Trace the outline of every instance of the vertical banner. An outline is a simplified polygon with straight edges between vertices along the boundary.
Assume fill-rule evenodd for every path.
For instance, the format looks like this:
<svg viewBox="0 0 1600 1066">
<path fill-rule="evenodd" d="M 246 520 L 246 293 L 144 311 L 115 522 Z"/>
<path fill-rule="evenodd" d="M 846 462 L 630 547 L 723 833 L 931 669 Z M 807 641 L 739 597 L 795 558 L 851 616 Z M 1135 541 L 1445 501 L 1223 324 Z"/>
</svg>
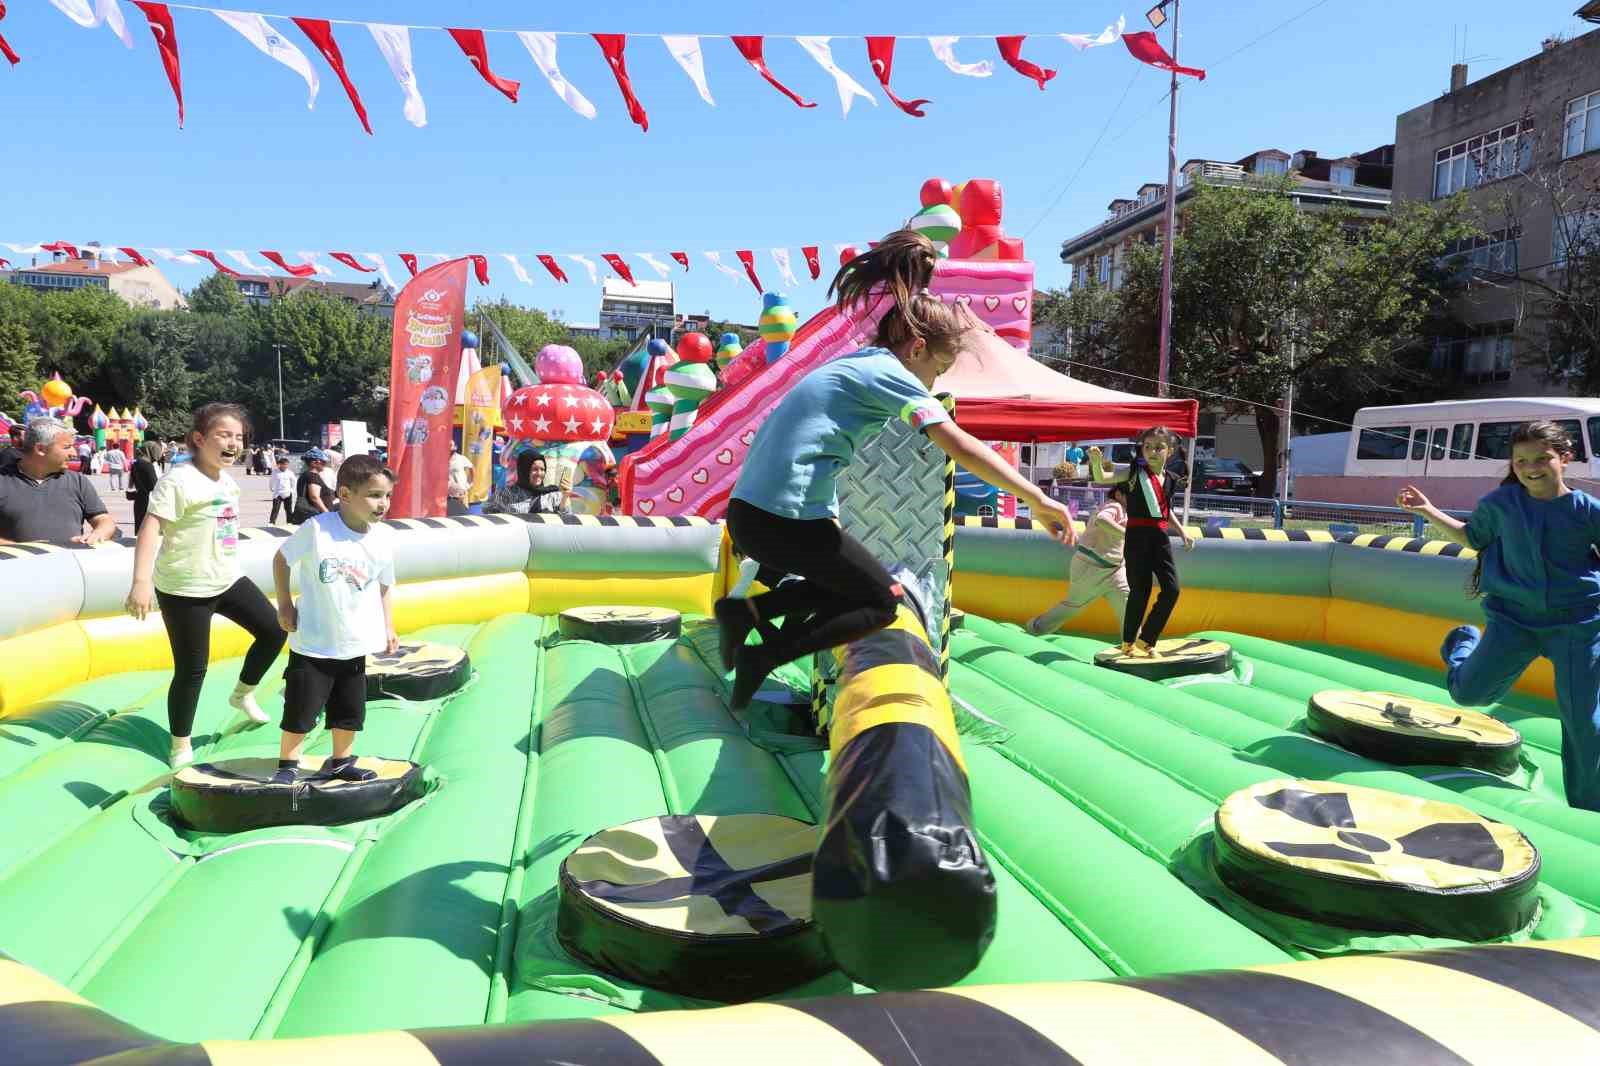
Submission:
<svg viewBox="0 0 1600 1066">
<path fill-rule="evenodd" d="M 391 386 L 388 431 L 390 468 L 397 474 L 391 517 L 436 517 L 445 515 L 453 417 L 453 387 L 457 379 L 464 314 L 464 296 L 469 260 L 460 257 L 420 271 L 402 290 L 396 301 L 391 359 Z"/>
<path fill-rule="evenodd" d="M 463 431 L 463 453 L 471 461 L 473 468 L 473 480 L 468 496 L 468 504 L 484 502 L 492 490 L 493 435 L 495 425 L 499 417 L 502 382 L 502 370 L 498 363 L 475 372 L 469 380 L 465 423 Z"/>
</svg>

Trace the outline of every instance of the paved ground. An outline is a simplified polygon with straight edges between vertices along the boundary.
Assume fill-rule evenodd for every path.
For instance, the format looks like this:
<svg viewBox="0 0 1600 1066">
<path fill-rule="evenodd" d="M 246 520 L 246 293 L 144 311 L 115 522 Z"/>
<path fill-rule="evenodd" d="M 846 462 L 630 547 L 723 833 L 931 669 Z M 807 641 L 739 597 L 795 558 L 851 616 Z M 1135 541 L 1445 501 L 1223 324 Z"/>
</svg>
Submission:
<svg viewBox="0 0 1600 1066">
<path fill-rule="evenodd" d="M 267 525 L 271 509 L 271 501 L 268 476 L 246 475 L 241 467 L 233 467 L 229 472 L 241 488 L 241 525 L 246 528 Z M 110 489 L 109 475 L 91 475 L 91 480 L 124 536 L 131 537 L 135 534 L 132 525 L 133 502 L 125 498 L 124 491 Z"/>
</svg>

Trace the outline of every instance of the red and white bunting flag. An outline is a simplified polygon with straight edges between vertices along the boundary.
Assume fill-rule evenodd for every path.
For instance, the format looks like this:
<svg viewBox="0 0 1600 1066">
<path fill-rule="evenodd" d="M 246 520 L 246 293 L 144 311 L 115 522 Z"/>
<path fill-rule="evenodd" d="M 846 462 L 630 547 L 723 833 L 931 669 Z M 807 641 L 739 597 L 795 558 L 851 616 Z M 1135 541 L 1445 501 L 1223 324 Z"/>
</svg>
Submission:
<svg viewBox="0 0 1600 1066">
<path fill-rule="evenodd" d="M 1035 81 L 1041 91 L 1045 89 L 1047 82 L 1056 76 L 1057 71 L 1041 67 L 1021 57 L 1021 49 L 1026 35 L 998 36 L 996 41 L 1002 59 L 1017 72 Z"/>
<path fill-rule="evenodd" d="M 759 35 L 735 36 L 730 38 L 742 56 L 766 81 L 801 108 L 813 108 L 817 104 L 805 100 L 778 80 L 771 72 L 764 58 L 764 38 Z"/>
<path fill-rule="evenodd" d="M 398 253 L 399 257 L 413 278 L 418 274 L 418 263 L 416 255 L 412 253 Z"/>
<path fill-rule="evenodd" d="M 964 76 L 984 78 L 993 75 L 993 65 L 988 59 L 973 63 L 963 63 L 955 56 L 954 46 L 961 38 L 957 36 L 930 36 L 928 40 L 932 51 L 944 66 L 953 73 Z"/>
<path fill-rule="evenodd" d="M 105 24 L 115 33 L 127 48 L 133 48 L 133 39 L 117 0 L 96 0 L 93 10 L 87 0 L 49 0 L 55 7 L 77 24 L 85 28 L 95 28 Z"/>
<path fill-rule="evenodd" d="M 830 37 L 797 37 L 795 41 L 834 79 L 839 95 L 843 114 L 847 117 L 854 99 L 858 96 L 877 106 L 877 100 L 847 73 L 838 66 L 831 52 Z"/>
<path fill-rule="evenodd" d="M 295 23 L 325 58 L 345 89 L 352 105 L 365 131 L 371 136 L 372 131 L 366 110 L 357 90 L 347 73 L 341 51 L 333 34 L 328 20 L 293 17 Z"/>
<path fill-rule="evenodd" d="M 575 112 L 588 119 L 594 119 L 597 113 L 593 104 L 574 86 L 563 75 L 557 63 L 557 36 L 552 33 L 519 31 L 517 35 L 554 92 Z"/>
<path fill-rule="evenodd" d="M 79 249 L 74 245 L 65 241 L 57 241 L 40 245 L 42 250 L 66 255 L 73 259 L 79 258 Z"/>
<path fill-rule="evenodd" d="M 265 258 L 285 272 L 295 277 L 304 278 L 313 276 L 316 272 L 315 266 L 309 263 L 293 265 L 289 264 L 279 252 L 264 250 L 259 253 Z"/>
<path fill-rule="evenodd" d="M 690 268 L 690 261 L 686 252 L 680 251 L 674 251 L 669 253 L 672 258 L 681 265 L 685 272 L 688 272 Z"/>
<path fill-rule="evenodd" d="M 870 63 L 879 82 L 889 99 L 903 112 L 914 117 L 926 117 L 922 106 L 932 102 L 926 99 L 903 100 L 897 97 L 890 88 L 889 82 L 892 75 L 896 38 L 892 36 L 870 36 L 865 38 Z"/>
<path fill-rule="evenodd" d="M 367 252 L 362 254 L 373 263 L 385 285 L 390 289 L 398 292 L 401 288 L 391 275 L 383 255 L 377 252 Z"/>
<path fill-rule="evenodd" d="M 1079 51 L 1112 44 L 1123 36 L 1125 25 L 1125 16 L 1119 16 L 1117 23 L 1107 26 L 1099 35 L 1077 34 L 1061 34 L 1060 36 Z"/>
<path fill-rule="evenodd" d="M 522 283 L 531 286 L 535 283 L 519 260 L 516 254 L 508 253 L 500 253 L 512 268 L 517 279 Z"/>
<path fill-rule="evenodd" d="M 488 286 L 490 282 L 487 259 L 485 255 L 479 254 L 469 254 L 468 257 L 471 261 L 478 284 Z"/>
<path fill-rule="evenodd" d="M 296 253 L 302 261 L 311 267 L 315 275 L 331 277 L 335 276 L 332 270 L 319 262 L 317 258 L 318 253 L 313 251 L 301 250 Z"/>
<path fill-rule="evenodd" d="M 486 82 L 506 96 L 511 102 L 516 103 L 520 89 L 520 82 L 497 75 L 491 69 L 484 32 L 480 29 L 446 28 L 448 32 Z"/>
<path fill-rule="evenodd" d="M 166 248 L 152 248 L 156 255 L 165 261 L 188 265 L 198 265 L 200 261 L 194 255 L 186 253 L 179 253 L 172 249 Z"/>
<path fill-rule="evenodd" d="M 659 277 L 664 279 L 668 277 L 670 273 L 670 267 L 652 254 L 643 252 L 634 253 L 655 271 Z"/>
<path fill-rule="evenodd" d="M 648 132 L 649 125 L 647 112 L 634 93 L 626 66 L 625 53 L 627 38 L 626 34 L 593 34 L 616 80 L 625 102 L 631 120 L 640 127 L 642 131 Z"/>
<path fill-rule="evenodd" d="M 663 35 L 661 39 L 672 57 L 684 71 L 695 85 L 700 96 L 708 105 L 715 106 L 715 102 L 711 94 L 707 82 L 699 36 Z"/>
<path fill-rule="evenodd" d="M 736 250 L 735 254 L 741 263 L 747 276 L 759 295 L 764 293 L 764 287 L 756 273 L 753 254 L 753 250 Z"/>
<path fill-rule="evenodd" d="M 1122 39 L 1129 52 L 1138 60 L 1149 65 L 1178 74 L 1196 77 L 1201 80 L 1205 80 L 1206 72 L 1201 68 L 1178 66 L 1162 46 L 1153 32 L 1145 31 L 1125 34 Z"/>
<path fill-rule="evenodd" d="M 541 253 L 535 256 L 557 282 L 569 283 L 568 277 L 552 255 Z"/>
<path fill-rule="evenodd" d="M 367 27 L 391 71 L 400 85 L 405 97 L 403 113 L 408 122 L 419 128 L 426 125 L 426 109 L 416 78 L 412 57 L 409 28 L 399 25 L 369 23 Z"/>
<path fill-rule="evenodd" d="M 221 263 L 213 252 L 201 249 L 188 249 L 191 254 L 209 262 L 220 272 L 233 277 L 240 277 L 239 273 Z"/>
<path fill-rule="evenodd" d="M 786 285 L 790 288 L 797 288 L 800 283 L 793 271 L 788 248 L 771 248 L 770 253 L 775 263 L 778 267 Z"/>
<path fill-rule="evenodd" d="M 820 276 L 819 246 L 803 246 L 801 250 L 806 260 L 808 270 L 812 279 L 817 280 Z"/>
<path fill-rule="evenodd" d="M 9 268 L 11 264 L 9 260 L 2 257 L 0 257 L 0 269 Z"/>
<path fill-rule="evenodd" d="M 637 285 L 634 276 L 628 264 L 617 253 L 603 253 L 602 258 L 628 285 Z"/>
<path fill-rule="evenodd" d="M 592 260 L 582 255 L 574 254 L 568 254 L 567 258 L 585 267 L 590 278 L 591 284 L 599 285 L 598 267 Z"/>
<path fill-rule="evenodd" d="M 265 274 L 265 269 L 250 260 L 245 251 L 241 250 L 224 250 L 226 255 L 246 270 L 254 274 Z"/>
<path fill-rule="evenodd" d="M 737 283 L 741 278 L 740 273 L 722 262 L 720 252 L 714 251 L 705 251 L 704 255 L 713 265 L 717 270 Z"/>
<path fill-rule="evenodd" d="M 213 15 L 234 29 L 262 53 L 282 64 L 301 76 L 308 88 L 308 110 L 313 108 L 320 86 L 320 81 L 307 56 L 295 45 L 280 34 L 259 13 L 213 10 Z"/>
<path fill-rule="evenodd" d="M 22 255 L 33 255 L 43 250 L 43 246 L 37 242 L 31 245 L 9 242 L 0 242 L 5 247 L 17 254 Z"/>
<path fill-rule="evenodd" d="M 118 250 L 138 266 L 147 267 L 152 265 L 149 259 L 132 247 L 119 247 Z"/>
<path fill-rule="evenodd" d="M 147 0 L 132 0 L 145 16 L 160 53 L 163 65 L 177 102 L 179 127 L 182 128 L 184 120 L 181 68 L 177 41 L 171 15 L 166 4 Z"/>
<path fill-rule="evenodd" d="M 0 34 L 0 53 L 10 64 L 14 66 L 20 63 L 20 56 L 16 53 L 3 34 Z M 0 22 L 4 19 L 6 12 L 4 1 L 0 0 Z"/>
<path fill-rule="evenodd" d="M 378 268 L 362 264 L 352 253 L 335 251 L 329 253 L 330 257 L 350 268 L 362 272 L 373 272 Z"/>
</svg>

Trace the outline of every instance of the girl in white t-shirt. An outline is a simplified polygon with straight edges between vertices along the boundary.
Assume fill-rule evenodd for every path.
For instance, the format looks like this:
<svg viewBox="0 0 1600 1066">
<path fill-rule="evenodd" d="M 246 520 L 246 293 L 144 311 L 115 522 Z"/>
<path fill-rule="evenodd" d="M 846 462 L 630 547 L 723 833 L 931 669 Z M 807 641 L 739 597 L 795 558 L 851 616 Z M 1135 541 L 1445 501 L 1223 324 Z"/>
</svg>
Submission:
<svg viewBox="0 0 1600 1066">
<path fill-rule="evenodd" d="M 1101 597 L 1108 599 L 1120 626 L 1129 596 L 1129 587 L 1123 560 L 1127 495 L 1126 483 L 1116 483 L 1109 492 L 1104 504 L 1087 524 L 1085 531 L 1078 539 L 1069 567 L 1069 587 L 1067 597 L 1028 623 L 1028 630 L 1035 635 L 1050 634 Z"/>
<path fill-rule="evenodd" d="M 212 615 L 220 614 L 241 626 L 254 637 L 228 704 L 259 724 L 270 720 L 254 699 L 254 690 L 287 639 L 265 594 L 241 574 L 237 557 L 240 488 L 224 470 L 242 454 L 247 414 L 241 406 L 214 402 L 196 410 L 187 442 L 193 461 L 172 467 L 151 492 L 147 514 L 137 536 L 133 582 L 125 607 L 137 620 L 147 617 L 153 599 L 158 602 L 173 655 L 174 672 L 168 696 L 168 718 L 172 737 L 170 762 L 174 769 L 193 761 L 191 733 L 200 692 L 208 667 Z"/>
</svg>

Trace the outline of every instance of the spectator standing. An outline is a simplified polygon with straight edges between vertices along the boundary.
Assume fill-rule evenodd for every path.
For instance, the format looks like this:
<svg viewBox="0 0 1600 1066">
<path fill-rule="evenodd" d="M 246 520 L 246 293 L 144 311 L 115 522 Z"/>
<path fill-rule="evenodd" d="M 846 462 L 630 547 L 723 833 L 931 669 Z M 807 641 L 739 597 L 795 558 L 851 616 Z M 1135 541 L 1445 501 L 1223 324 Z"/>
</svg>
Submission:
<svg viewBox="0 0 1600 1066">
<path fill-rule="evenodd" d="M 484 506 L 483 514 L 513 514 L 564 513 L 566 505 L 561 485 L 544 485 L 546 466 L 544 457 L 539 452 L 525 451 L 516 456 L 517 470 L 516 483 L 508 485 L 490 498 Z"/>
<path fill-rule="evenodd" d="M 46 417 L 28 422 L 16 462 L 0 469 L 0 544 L 39 541 L 65 546 L 72 543 L 89 545 L 113 538 L 118 530 L 88 476 L 68 469 L 74 452 L 74 428 L 62 420 Z M 83 527 L 86 521 L 91 529 L 85 534 Z"/>
<path fill-rule="evenodd" d="M 448 469 L 448 486 L 447 515 L 465 515 L 469 513 L 467 500 L 473 479 L 473 469 L 471 461 L 461 452 L 459 446 L 453 444 Z"/>
<path fill-rule="evenodd" d="M 141 444 L 129 477 L 131 487 L 127 493 L 133 502 L 135 536 L 148 510 L 150 495 L 160 478 L 159 467 L 162 451 L 161 443 L 154 441 L 146 441 Z"/>
<path fill-rule="evenodd" d="M 109 489 L 115 491 L 124 491 L 124 475 L 127 469 L 127 459 L 120 447 L 110 447 L 104 452 L 103 461 L 104 468 L 109 477 Z"/>
<path fill-rule="evenodd" d="M 277 461 L 277 469 L 270 477 L 270 488 L 272 496 L 272 506 L 269 524 L 277 524 L 281 507 L 285 520 L 289 520 L 293 512 L 297 479 L 290 468 L 287 456 L 280 456 Z"/>
<path fill-rule="evenodd" d="M 324 474 L 327 456 L 320 448 L 313 448 L 305 454 L 305 467 L 296 482 L 294 505 L 290 518 L 291 523 L 300 524 L 317 514 L 326 513 L 332 509 L 330 503 L 337 498 L 329 490 Z"/>
<path fill-rule="evenodd" d="M 98 448 L 91 452 L 88 463 L 81 471 L 92 476 L 102 473 L 105 468 L 106 449 Z"/>
</svg>

